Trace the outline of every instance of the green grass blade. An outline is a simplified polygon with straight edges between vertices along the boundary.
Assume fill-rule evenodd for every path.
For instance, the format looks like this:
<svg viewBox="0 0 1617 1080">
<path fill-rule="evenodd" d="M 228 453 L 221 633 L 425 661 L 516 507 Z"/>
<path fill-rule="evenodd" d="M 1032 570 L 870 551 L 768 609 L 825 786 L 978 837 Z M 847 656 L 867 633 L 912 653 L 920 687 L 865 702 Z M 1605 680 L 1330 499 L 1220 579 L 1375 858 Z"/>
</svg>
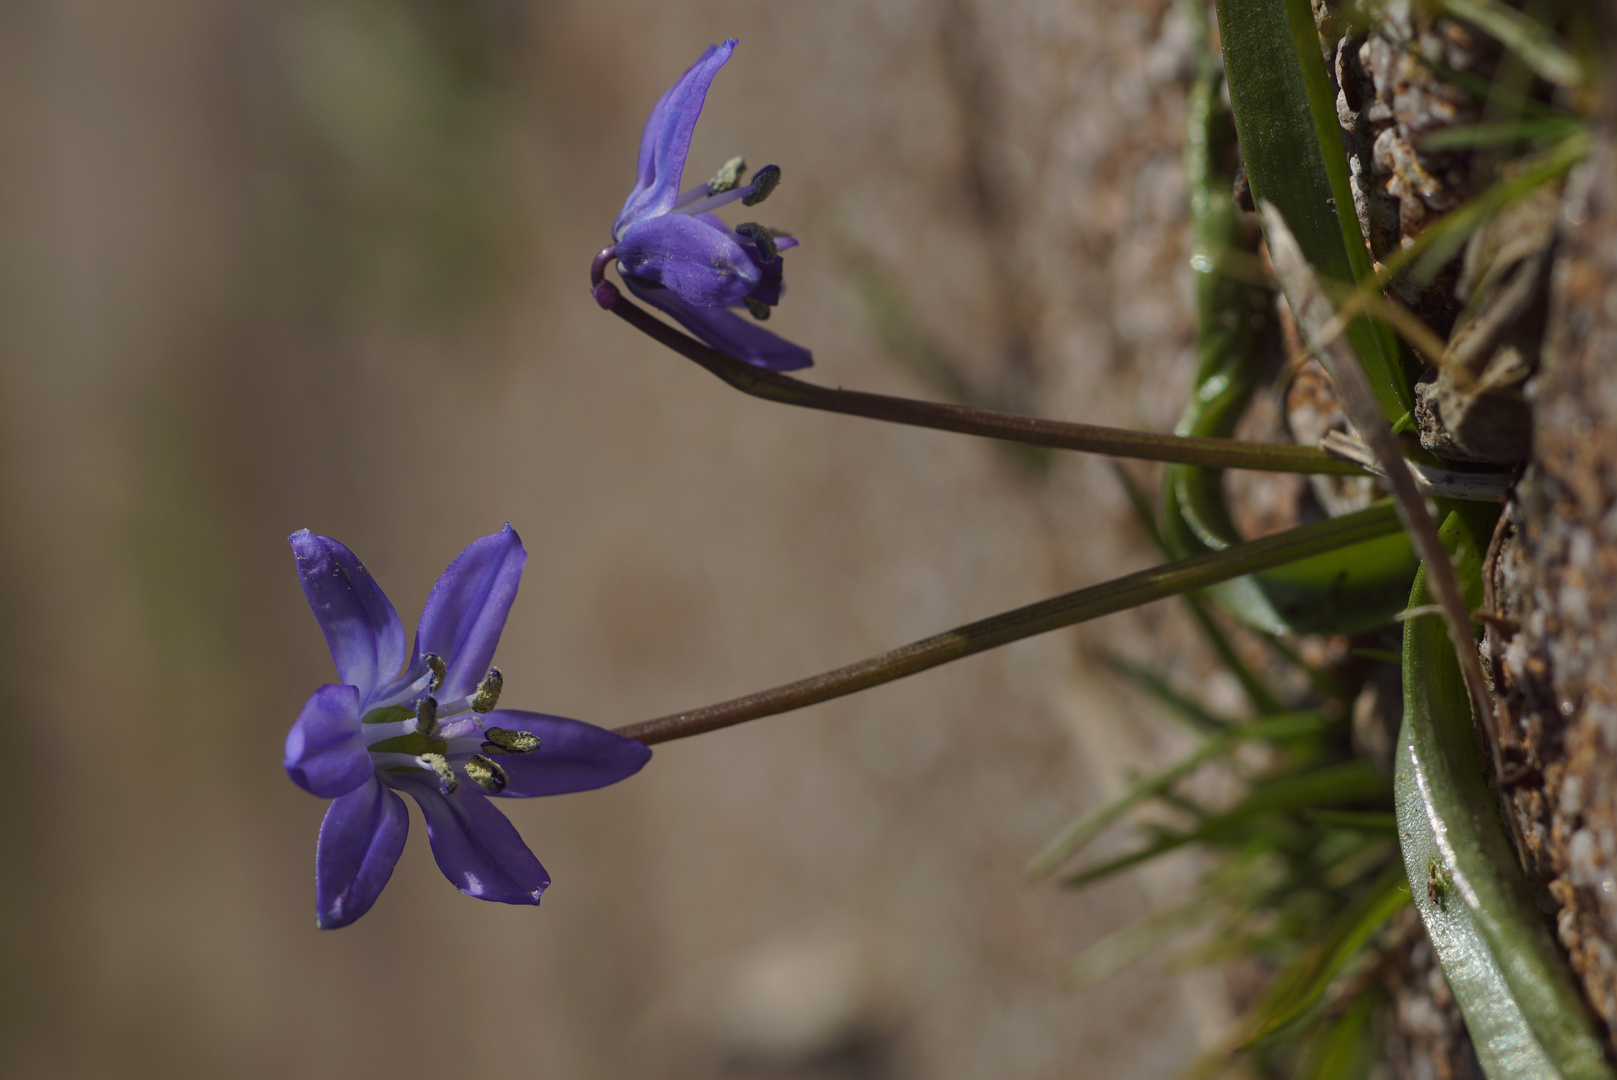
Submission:
<svg viewBox="0 0 1617 1080">
<path fill-rule="evenodd" d="M 1148 668 L 1125 658 L 1108 653 L 1102 653 L 1098 655 L 1102 664 L 1119 676 L 1134 684 L 1163 705 L 1173 718 L 1184 723 L 1199 734 L 1219 734 L 1233 727 L 1233 722 L 1207 709 L 1194 699 L 1176 690 L 1167 679 Z"/>
<path fill-rule="evenodd" d="M 1424 617 L 1405 621 L 1405 712 L 1396 759 L 1395 792 L 1403 857 L 1420 915 L 1466 1022 L 1485 1072 L 1494 1080 L 1558 1077 L 1568 1080 L 1610 1080 L 1614 1076 L 1562 956 L 1545 927 L 1495 809 L 1494 793 L 1484 779 L 1461 673 L 1442 618 Z M 1411 595 L 1411 607 L 1431 602 L 1423 570 Z"/>
<path fill-rule="evenodd" d="M 1230 841 L 1256 818 L 1298 810 L 1359 802 L 1385 797 L 1388 782 L 1366 763 L 1355 761 L 1296 774 L 1285 775 L 1260 785 L 1232 809 L 1211 817 L 1191 831 L 1164 835 L 1147 846 L 1064 878 L 1063 886 L 1081 887 L 1191 843 Z"/>
<path fill-rule="evenodd" d="M 1198 594 L 1186 593 L 1182 598 L 1198 628 L 1225 667 L 1239 683 L 1254 709 L 1260 714 L 1277 713 L 1284 707 L 1278 698 L 1240 657 L 1226 633 Z M 1175 557 L 1158 528 L 1149 501 L 1125 470 L 1114 462 L 1114 469 L 1138 520 L 1160 552 L 1167 558 Z"/>
<path fill-rule="evenodd" d="M 1345 829 L 1393 836 L 1397 834 L 1397 823 L 1395 814 L 1389 812 L 1322 810 L 1309 811 L 1309 818 L 1323 825 Z"/>
<path fill-rule="evenodd" d="M 1264 1041 L 1310 1012 L 1322 1001 L 1330 984 L 1390 918 L 1410 901 L 1403 868 L 1395 863 L 1389 867 L 1374 887 L 1341 914 L 1324 942 L 1277 978 L 1243 1043 L 1246 1047 Z"/>
<path fill-rule="evenodd" d="M 1191 755 L 1168 767 L 1135 781 L 1125 792 L 1111 802 L 1079 817 L 1028 863 L 1025 872 L 1030 881 L 1038 881 L 1047 877 L 1074 855 L 1097 834 L 1131 808 L 1164 791 L 1202 765 L 1227 753 L 1244 740 L 1282 740 L 1315 733 L 1329 726 L 1332 722 L 1320 712 L 1304 712 L 1282 717 L 1275 717 L 1229 729 L 1225 734 L 1210 740 Z"/>
<path fill-rule="evenodd" d="M 1444 129 L 1423 137 L 1420 142 L 1420 149 L 1427 152 L 1507 146 L 1525 142 L 1551 141 L 1558 142 L 1584 131 L 1584 121 L 1570 117 L 1557 117 L 1526 120 L 1481 123 Z"/>
<path fill-rule="evenodd" d="M 1253 198 L 1275 204 L 1291 227 L 1309 262 L 1321 276 L 1356 287 L 1372 276 L 1369 254 L 1357 222 L 1334 100 L 1308 0 L 1218 0 L 1218 15 L 1229 89 Z M 1390 421 L 1413 409 L 1412 367 L 1388 326 L 1360 317 L 1348 326 L 1348 336 L 1365 367 L 1379 404 Z"/>
<path fill-rule="evenodd" d="M 1450 14 L 1483 30 L 1517 55 L 1530 70 L 1550 83 L 1569 89 L 1581 88 L 1586 78 L 1582 66 L 1551 30 L 1524 14 L 1497 0 L 1441 0 L 1441 4 Z"/>
</svg>

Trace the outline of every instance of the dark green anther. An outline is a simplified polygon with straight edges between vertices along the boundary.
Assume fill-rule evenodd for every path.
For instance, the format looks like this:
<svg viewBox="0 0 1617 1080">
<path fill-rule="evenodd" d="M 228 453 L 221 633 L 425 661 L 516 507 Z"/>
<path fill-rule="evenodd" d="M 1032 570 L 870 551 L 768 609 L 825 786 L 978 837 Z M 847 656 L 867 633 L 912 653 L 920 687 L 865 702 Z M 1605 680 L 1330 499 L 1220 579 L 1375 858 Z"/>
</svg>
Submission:
<svg viewBox="0 0 1617 1080">
<path fill-rule="evenodd" d="M 433 674 L 429 684 L 429 690 L 435 692 L 441 687 L 447 672 L 446 662 L 437 654 L 428 652 L 422 656 L 422 660 L 429 668 Z"/>
<path fill-rule="evenodd" d="M 745 297 L 744 302 L 750 314 L 758 321 L 767 321 L 772 311 L 767 304 L 752 297 Z"/>
<path fill-rule="evenodd" d="M 429 696 L 422 699 L 418 704 L 415 715 L 416 721 L 415 729 L 417 733 L 430 739 L 437 733 L 438 704 L 434 697 Z"/>
<path fill-rule="evenodd" d="M 778 256 L 773 231 L 756 222 L 744 222 L 735 226 L 735 233 L 751 240 L 757 245 L 761 262 L 766 264 L 771 262 Z"/>
<path fill-rule="evenodd" d="M 760 170 L 755 175 L 752 182 L 753 191 L 742 199 L 743 205 L 750 207 L 758 204 L 765 200 L 779 184 L 781 172 L 778 166 L 770 165 Z"/>
</svg>

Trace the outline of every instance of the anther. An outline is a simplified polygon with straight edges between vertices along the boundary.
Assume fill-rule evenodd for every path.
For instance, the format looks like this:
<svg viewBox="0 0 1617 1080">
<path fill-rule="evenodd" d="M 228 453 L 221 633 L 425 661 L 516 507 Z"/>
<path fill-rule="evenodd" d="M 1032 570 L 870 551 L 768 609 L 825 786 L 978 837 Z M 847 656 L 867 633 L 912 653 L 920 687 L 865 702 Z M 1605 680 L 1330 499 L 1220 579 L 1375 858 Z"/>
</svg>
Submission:
<svg viewBox="0 0 1617 1080">
<path fill-rule="evenodd" d="M 505 771 L 498 763 L 480 754 L 474 754 L 465 763 L 464 768 L 467 778 L 487 794 L 498 794 L 508 785 L 508 777 Z"/>
<path fill-rule="evenodd" d="M 743 205 L 750 207 L 762 202 L 773 192 L 780 180 L 781 172 L 778 166 L 769 165 L 761 169 L 755 174 L 751 183 L 752 192 L 742 198 Z"/>
<path fill-rule="evenodd" d="M 429 684 L 429 689 L 435 692 L 441 687 L 446 676 L 447 670 L 446 662 L 437 654 L 428 652 L 422 656 L 423 662 L 429 667 L 433 676 Z"/>
<path fill-rule="evenodd" d="M 771 310 L 767 304 L 751 296 L 744 298 L 745 305 L 752 316 L 759 321 L 766 321 L 770 316 Z"/>
<path fill-rule="evenodd" d="M 458 782 L 452 770 L 444 756 L 436 753 L 424 753 L 419 758 L 432 769 L 438 780 L 441 793 L 447 796 L 455 791 L 458 786 Z"/>
<path fill-rule="evenodd" d="M 707 182 L 706 189 L 709 196 L 715 195 L 732 190 L 739 186 L 745 171 L 745 159 L 737 155 L 723 163 L 711 180 Z"/>
<path fill-rule="evenodd" d="M 470 702 L 471 711 L 478 713 L 486 713 L 496 708 L 503 686 L 503 676 L 498 668 L 491 668 L 479 685 Z"/>
<path fill-rule="evenodd" d="M 418 703 L 416 711 L 416 732 L 428 738 L 433 737 L 437 731 L 438 704 L 435 698 L 427 696 Z"/>
<path fill-rule="evenodd" d="M 480 747 L 484 754 L 493 755 L 511 755 L 528 753 L 540 749 L 540 740 L 538 736 L 526 731 L 490 727 L 484 733 L 485 740 Z"/>
<path fill-rule="evenodd" d="M 777 256 L 777 247 L 772 230 L 755 222 L 745 222 L 735 226 L 735 233 L 753 241 L 759 249 L 760 260 L 766 264 L 772 262 Z"/>
</svg>

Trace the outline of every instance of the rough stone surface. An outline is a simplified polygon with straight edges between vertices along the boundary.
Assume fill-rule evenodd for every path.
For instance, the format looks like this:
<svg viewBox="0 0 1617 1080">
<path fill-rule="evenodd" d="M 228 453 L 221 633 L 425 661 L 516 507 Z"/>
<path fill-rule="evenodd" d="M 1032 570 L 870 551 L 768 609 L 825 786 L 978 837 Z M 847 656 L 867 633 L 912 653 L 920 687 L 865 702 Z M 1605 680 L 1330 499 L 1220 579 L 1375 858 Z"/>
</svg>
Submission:
<svg viewBox="0 0 1617 1080">
<path fill-rule="evenodd" d="M 1508 789 L 1527 844 L 1530 869 L 1553 902 L 1555 928 L 1595 1010 L 1611 1032 L 1617 1018 L 1617 786 L 1617 542 L 1617 155 L 1609 138 L 1601 138 L 1571 181 L 1562 204 L 1561 251 L 1555 271 L 1550 333 L 1545 344 L 1543 370 L 1528 389 L 1535 413 L 1534 457 L 1512 498 L 1492 572 L 1493 597 L 1503 621 L 1490 627 L 1489 644 L 1510 719 L 1502 729 Z"/>
</svg>

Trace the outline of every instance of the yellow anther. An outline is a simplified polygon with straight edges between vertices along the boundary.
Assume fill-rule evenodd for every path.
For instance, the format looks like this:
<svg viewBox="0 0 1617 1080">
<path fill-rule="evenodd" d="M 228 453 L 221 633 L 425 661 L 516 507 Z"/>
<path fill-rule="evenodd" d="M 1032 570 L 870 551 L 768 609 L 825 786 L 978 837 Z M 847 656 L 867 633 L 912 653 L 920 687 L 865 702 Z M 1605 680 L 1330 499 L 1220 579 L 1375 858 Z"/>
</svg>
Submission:
<svg viewBox="0 0 1617 1080">
<path fill-rule="evenodd" d="M 501 766 L 489 758 L 480 754 L 474 754 L 465 762 L 464 769 L 467 778 L 487 794 L 498 794 L 508 785 L 508 776 Z"/>
<path fill-rule="evenodd" d="M 470 707 L 473 712 L 486 713 L 496 708 L 503 686 L 503 676 L 498 668 L 491 668 L 471 698 Z"/>
<path fill-rule="evenodd" d="M 707 182 L 706 188 L 709 196 L 718 194 L 732 190 L 738 186 L 745 171 L 744 157 L 738 156 L 730 159 L 720 166 L 714 177 Z"/>
<path fill-rule="evenodd" d="M 442 685 L 447 673 L 447 667 L 445 661 L 438 655 L 430 652 L 423 655 L 422 659 L 432 673 L 432 678 L 429 683 L 429 690 L 436 692 Z"/>
<path fill-rule="evenodd" d="M 458 781 L 444 756 L 436 753 L 427 753 L 420 755 L 421 760 L 429 766 L 436 775 L 442 794 L 447 795 L 452 794 L 458 786 Z"/>
<path fill-rule="evenodd" d="M 494 727 L 485 731 L 485 741 L 481 748 L 484 754 L 495 755 L 511 755 L 527 753 L 540 748 L 540 737 L 529 732 Z"/>
</svg>

